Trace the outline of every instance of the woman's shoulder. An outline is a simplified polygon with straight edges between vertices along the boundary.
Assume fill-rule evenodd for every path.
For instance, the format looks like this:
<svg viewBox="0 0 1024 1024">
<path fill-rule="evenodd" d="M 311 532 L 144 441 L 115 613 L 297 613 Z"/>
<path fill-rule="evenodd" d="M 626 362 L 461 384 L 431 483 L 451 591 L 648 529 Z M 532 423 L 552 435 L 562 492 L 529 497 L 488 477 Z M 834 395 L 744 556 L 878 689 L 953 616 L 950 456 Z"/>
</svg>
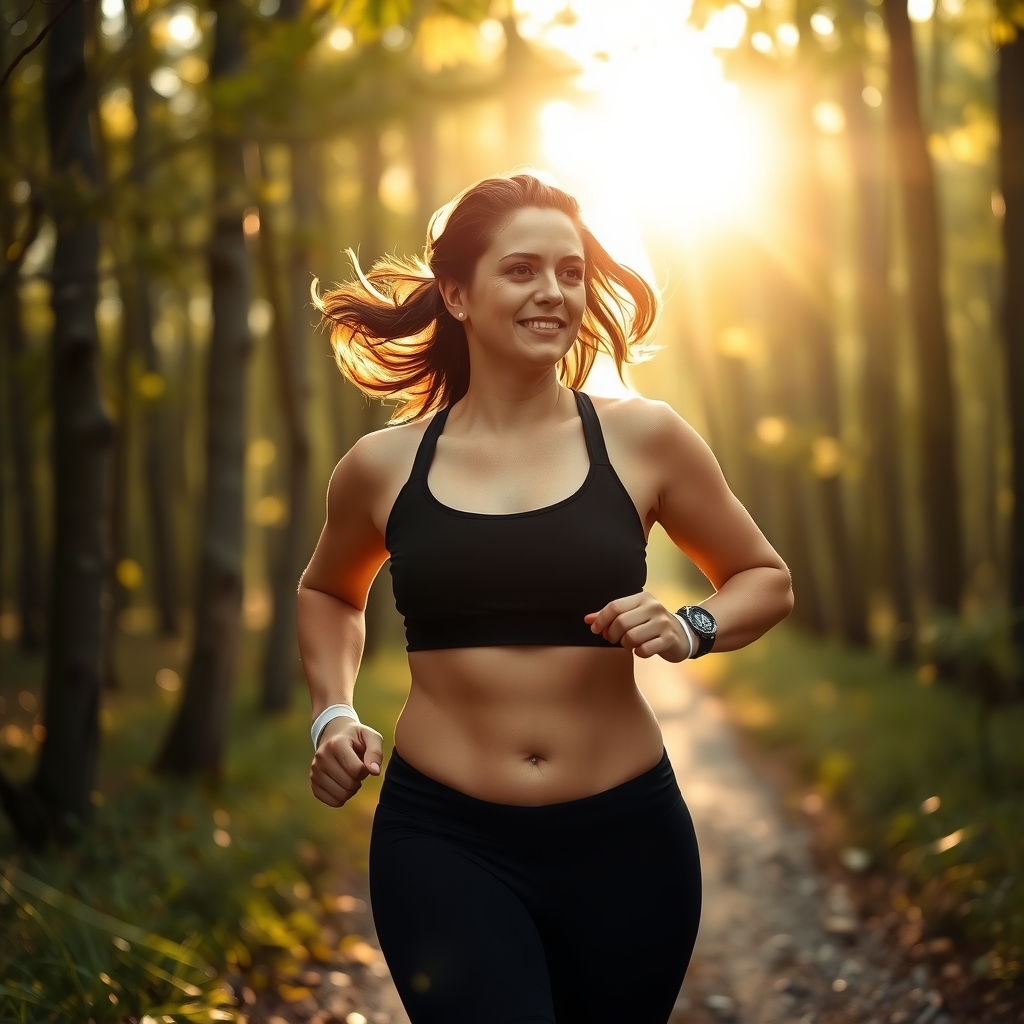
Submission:
<svg viewBox="0 0 1024 1024">
<path fill-rule="evenodd" d="M 396 478 L 400 477 L 404 481 L 411 471 L 417 449 L 432 416 L 427 416 L 419 419 L 385 427 L 364 434 L 354 443 L 340 461 L 335 472 L 335 477 L 342 475 L 352 486 L 367 487 L 373 492 L 392 487 Z"/>
<path fill-rule="evenodd" d="M 627 394 L 620 396 L 590 396 L 605 432 L 611 431 L 620 442 L 640 446 L 646 449 L 653 445 L 684 442 L 691 435 L 696 436 L 695 431 L 668 403 L 643 397 L 637 394 Z"/>
</svg>

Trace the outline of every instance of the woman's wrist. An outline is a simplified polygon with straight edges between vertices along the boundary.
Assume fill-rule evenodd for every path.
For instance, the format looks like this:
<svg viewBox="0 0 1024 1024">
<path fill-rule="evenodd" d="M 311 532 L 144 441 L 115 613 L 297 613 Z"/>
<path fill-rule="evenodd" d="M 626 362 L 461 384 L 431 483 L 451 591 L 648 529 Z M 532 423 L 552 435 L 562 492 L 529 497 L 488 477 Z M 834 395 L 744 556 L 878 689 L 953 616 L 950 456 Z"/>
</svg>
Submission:
<svg viewBox="0 0 1024 1024">
<path fill-rule="evenodd" d="M 318 748 L 321 737 L 328 724 L 338 718 L 349 718 L 360 724 L 360 719 L 351 704 L 343 703 L 337 703 L 328 706 L 317 716 L 311 727 L 311 734 L 314 750 Z"/>
<path fill-rule="evenodd" d="M 692 658 L 698 646 L 698 644 L 691 627 L 683 617 L 676 611 L 675 617 L 681 626 L 688 644 L 688 651 L 682 660 L 688 660 Z"/>
</svg>

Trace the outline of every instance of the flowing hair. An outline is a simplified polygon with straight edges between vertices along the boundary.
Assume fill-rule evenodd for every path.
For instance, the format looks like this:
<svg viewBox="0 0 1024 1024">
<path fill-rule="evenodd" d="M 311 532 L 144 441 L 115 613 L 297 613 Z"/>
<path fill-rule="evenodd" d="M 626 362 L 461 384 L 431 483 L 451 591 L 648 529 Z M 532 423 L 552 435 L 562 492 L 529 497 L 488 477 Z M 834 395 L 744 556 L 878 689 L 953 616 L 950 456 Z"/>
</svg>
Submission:
<svg viewBox="0 0 1024 1024">
<path fill-rule="evenodd" d="M 364 274 L 353 251 L 349 250 L 357 280 L 319 294 L 314 280 L 311 293 L 323 326 L 328 328 L 336 361 L 343 375 L 370 397 L 397 400 L 400 405 L 391 422 L 412 421 L 439 407 L 453 404 L 466 394 L 470 378 L 470 361 L 464 325 L 448 312 L 439 289 L 438 279 L 451 278 L 462 284 L 470 283 L 477 263 L 503 225 L 521 208 L 555 209 L 566 214 L 577 229 L 584 247 L 586 308 L 578 336 L 558 366 L 558 380 L 574 389 L 582 386 L 600 349 L 610 354 L 621 378 L 623 364 L 648 358 L 653 348 L 642 344 L 657 316 L 657 294 L 639 274 L 615 261 L 583 223 L 578 202 L 571 195 L 526 173 L 512 176 L 486 178 L 469 187 L 431 217 L 423 258 L 415 260 L 385 255 Z"/>
</svg>

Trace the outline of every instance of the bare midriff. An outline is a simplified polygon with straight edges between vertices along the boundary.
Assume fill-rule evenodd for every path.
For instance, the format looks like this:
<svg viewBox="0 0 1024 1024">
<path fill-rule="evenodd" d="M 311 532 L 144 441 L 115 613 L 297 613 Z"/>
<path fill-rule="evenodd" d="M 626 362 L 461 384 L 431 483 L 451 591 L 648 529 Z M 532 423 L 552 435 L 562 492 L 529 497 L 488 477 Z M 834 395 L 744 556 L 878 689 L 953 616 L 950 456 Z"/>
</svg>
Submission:
<svg viewBox="0 0 1024 1024">
<path fill-rule="evenodd" d="M 483 800 L 507 804 L 533 806 L 573 800 L 609 789 L 654 768 L 662 756 L 663 741 L 655 716 L 635 684 L 631 651 L 582 647 L 508 646 L 410 652 L 412 682 L 410 695 L 395 728 L 396 750 L 416 769 L 447 786 Z"/>
</svg>

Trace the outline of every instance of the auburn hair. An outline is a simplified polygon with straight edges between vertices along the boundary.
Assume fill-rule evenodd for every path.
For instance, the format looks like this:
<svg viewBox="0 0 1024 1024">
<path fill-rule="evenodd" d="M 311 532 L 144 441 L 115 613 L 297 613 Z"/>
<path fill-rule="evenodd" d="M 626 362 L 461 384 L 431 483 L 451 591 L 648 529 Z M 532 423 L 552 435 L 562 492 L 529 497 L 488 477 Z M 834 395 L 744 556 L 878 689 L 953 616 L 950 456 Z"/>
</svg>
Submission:
<svg viewBox="0 0 1024 1024">
<path fill-rule="evenodd" d="M 477 262 L 512 215 L 523 208 L 556 209 L 570 217 L 584 244 L 586 308 L 577 338 L 558 366 L 558 379 L 572 389 L 582 386 L 600 349 L 612 356 L 621 379 L 623 364 L 647 358 L 652 350 L 642 343 L 655 322 L 658 296 L 642 276 L 615 261 L 584 224 L 576 198 L 530 174 L 485 178 L 467 188 L 432 216 L 422 259 L 383 256 L 364 274 L 353 251 L 349 250 L 357 279 L 319 294 L 314 280 L 312 299 L 321 316 L 321 326 L 328 328 L 337 364 L 344 375 L 368 396 L 399 401 L 399 407 L 391 422 L 408 421 L 463 398 L 470 381 L 470 360 L 464 325 L 447 311 L 437 282 L 444 277 L 467 285 L 472 279 Z"/>
</svg>

